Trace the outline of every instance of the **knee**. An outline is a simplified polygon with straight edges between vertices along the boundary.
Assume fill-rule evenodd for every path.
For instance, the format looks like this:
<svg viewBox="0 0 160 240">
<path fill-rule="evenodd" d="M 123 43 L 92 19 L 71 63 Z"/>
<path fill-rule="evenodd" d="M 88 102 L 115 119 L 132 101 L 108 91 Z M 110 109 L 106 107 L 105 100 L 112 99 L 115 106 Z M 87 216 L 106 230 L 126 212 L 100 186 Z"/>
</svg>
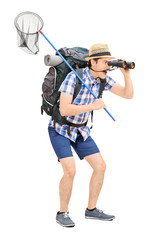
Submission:
<svg viewBox="0 0 160 240">
<path fill-rule="evenodd" d="M 94 171 L 102 174 L 105 173 L 106 169 L 106 163 L 104 162 L 102 162 L 98 164 L 94 170 Z"/>
<path fill-rule="evenodd" d="M 74 179 L 76 173 L 76 169 L 74 168 L 69 168 L 71 169 L 67 169 L 64 173 L 65 176 L 71 179 Z"/>
<path fill-rule="evenodd" d="M 100 168 L 102 172 L 105 172 L 106 170 L 106 163 L 104 162 L 100 164 Z"/>
</svg>

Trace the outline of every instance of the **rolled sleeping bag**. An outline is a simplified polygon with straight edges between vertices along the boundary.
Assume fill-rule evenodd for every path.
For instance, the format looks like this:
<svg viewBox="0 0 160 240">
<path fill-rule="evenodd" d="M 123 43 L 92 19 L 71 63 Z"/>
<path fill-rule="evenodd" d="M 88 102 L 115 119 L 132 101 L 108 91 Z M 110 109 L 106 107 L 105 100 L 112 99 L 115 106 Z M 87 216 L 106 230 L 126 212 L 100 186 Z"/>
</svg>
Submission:
<svg viewBox="0 0 160 240">
<path fill-rule="evenodd" d="M 64 61 L 62 59 L 60 56 L 54 55 L 47 55 L 44 57 L 44 61 L 45 65 L 50 66 L 56 66 Z"/>
</svg>

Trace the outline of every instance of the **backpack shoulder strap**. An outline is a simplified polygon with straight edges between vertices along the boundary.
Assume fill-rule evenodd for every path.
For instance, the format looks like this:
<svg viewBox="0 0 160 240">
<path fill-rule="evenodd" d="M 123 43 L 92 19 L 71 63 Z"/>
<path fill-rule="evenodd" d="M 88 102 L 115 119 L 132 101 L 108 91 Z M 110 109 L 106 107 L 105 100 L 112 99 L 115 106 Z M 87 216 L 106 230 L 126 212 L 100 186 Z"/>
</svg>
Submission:
<svg viewBox="0 0 160 240">
<path fill-rule="evenodd" d="M 98 98 L 102 98 L 102 95 L 105 87 L 106 81 L 106 79 L 100 79 L 100 85 Z M 91 125 L 90 129 L 94 128 L 93 127 L 93 110 L 91 113 Z"/>
<path fill-rule="evenodd" d="M 75 99 L 80 91 L 82 84 L 82 83 L 76 76 L 76 83 L 74 92 L 73 97 L 73 101 Z M 77 73 L 80 77 L 81 79 L 83 75 L 82 69 L 81 69 L 77 66 L 76 65 L 76 71 Z"/>
<path fill-rule="evenodd" d="M 98 98 L 102 98 L 102 95 L 105 87 L 106 81 L 106 79 L 100 79 L 100 86 Z"/>
</svg>

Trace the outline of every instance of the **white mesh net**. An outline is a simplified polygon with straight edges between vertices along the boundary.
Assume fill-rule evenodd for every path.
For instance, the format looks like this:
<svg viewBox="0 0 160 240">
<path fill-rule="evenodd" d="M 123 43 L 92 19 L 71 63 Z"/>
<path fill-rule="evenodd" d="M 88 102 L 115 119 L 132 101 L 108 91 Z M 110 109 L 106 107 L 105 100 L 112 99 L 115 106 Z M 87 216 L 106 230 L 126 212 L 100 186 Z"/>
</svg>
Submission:
<svg viewBox="0 0 160 240">
<path fill-rule="evenodd" d="M 43 21 L 40 16 L 32 12 L 23 12 L 16 17 L 14 22 L 17 30 L 17 35 L 18 47 L 19 47 L 26 52 L 32 54 L 37 54 L 39 51 L 38 39 L 39 37 L 39 32 L 42 28 L 44 24 Z"/>
</svg>

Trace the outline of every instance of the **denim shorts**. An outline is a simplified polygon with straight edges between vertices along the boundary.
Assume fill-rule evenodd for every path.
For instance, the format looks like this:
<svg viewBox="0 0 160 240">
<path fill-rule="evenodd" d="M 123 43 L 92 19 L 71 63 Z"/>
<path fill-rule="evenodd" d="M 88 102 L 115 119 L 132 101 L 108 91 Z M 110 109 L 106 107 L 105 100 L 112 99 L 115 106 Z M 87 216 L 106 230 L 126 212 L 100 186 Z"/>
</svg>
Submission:
<svg viewBox="0 0 160 240">
<path fill-rule="evenodd" d="M 77 136 L 76 142 L 74 142 L 67 138 L 61 135 L 55 131 L 53 127 L 48 127 L 49 136 L 50 136 L 51 143 L 56 154 L 58 158 L 58 160 L 64 158 L 73 156 L 71 145 L 81 160 L 85 157 L 90 155 L 93 154 L 100 152 L 96 144 L 90 135 L 84 142 L 83 138 L 79 132 Z"/>
</svg>

